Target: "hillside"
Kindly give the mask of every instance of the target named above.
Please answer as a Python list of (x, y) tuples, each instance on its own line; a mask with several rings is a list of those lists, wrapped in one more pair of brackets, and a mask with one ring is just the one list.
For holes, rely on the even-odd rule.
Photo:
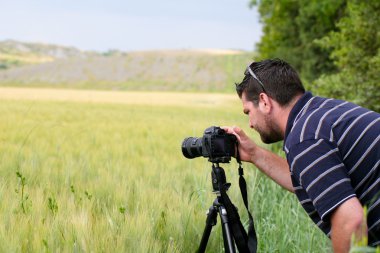
[(240, 51), (226, 50), (176, 50), (131, 52), (109, 51), (104, 53), (83, 51), (70, 47), (64, 47), (53, 45), (25, 43), (13, 41), (0, 42), (0, 86), (43, 87), (49, 87), (115, 90), (162, 90), (185, 91), (231, 91), (231, 85), (241, 80), (244, 67), (251, 61), (253, 53)]
[(35, 43), (25, 43), (17, 41), (11, 40), (4, 41), (0, 41), (0, 68), (5, 69), (17, 66), (28, 64), (35, 64), (53, 61), (57, 59), (63, 59), (73, 57), (81, 57), (81, 55), (85, 55), (94, 54), (87, 52), (83, 52), (73, 47), (65, 47), (54, 45)]

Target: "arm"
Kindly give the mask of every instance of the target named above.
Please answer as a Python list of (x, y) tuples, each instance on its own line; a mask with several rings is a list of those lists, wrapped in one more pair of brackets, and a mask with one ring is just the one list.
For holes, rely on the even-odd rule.
[(242, 161), (250, 162), (254, 164), (265, 174), (278, 184), (287, 190), (293, 193), (293, 186), (291, 180), (289, 167), (287, 161), (279, 156), (265, 149), (258, 146), (245, 134), (243, 130), (237, 127), (226, 127), (225, 130), (230, 134), (234, 134), (238, 138), (239, 144), (239, 149), (240, 157)]
[(355, 241), (361, 240), (363, 236), (366, 236), (367, 227), (365, 223), (364, 214), (363, 209), (358, 199), (355, 197), (346, 201), (337, 208), (333, 213), (331, 217), (331, 238), (334, 252), (337, 253), (349, 252), (351, 239), (354, 234), (355, 237)]

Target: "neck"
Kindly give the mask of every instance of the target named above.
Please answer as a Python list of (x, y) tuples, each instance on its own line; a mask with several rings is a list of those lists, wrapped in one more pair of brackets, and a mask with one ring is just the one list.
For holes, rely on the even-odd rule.
[(276, 123), (279, 128), (281, 134), (283, 138), (285, 137), (285, 133), (288, 120), (290, 112), (296, 103), (302, 96), (302, 94), (295, 96), (291, 102), (285, 106), (281, 106), (279, 105), (278, 104), (277, 109), (274, 114)]

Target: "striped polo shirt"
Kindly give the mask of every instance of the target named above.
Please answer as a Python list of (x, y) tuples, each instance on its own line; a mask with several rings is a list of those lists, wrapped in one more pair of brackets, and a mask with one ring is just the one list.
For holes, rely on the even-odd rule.
[(330, 216), (337, 207), (345, 201), (353, 197), (357, 197), (363, 206), (367, 206), (367, 220), (369, 245), (380, 245), (380, 114), (351, 103), (344, 101), (313, 96), (310, 92), (306, 92), (291, 110), (287, 124), (285, 136), (284, 147), (291, 173), (292, 182), (296, 195), (304, 209), (321, 230), (329, 236), (331, 231)]

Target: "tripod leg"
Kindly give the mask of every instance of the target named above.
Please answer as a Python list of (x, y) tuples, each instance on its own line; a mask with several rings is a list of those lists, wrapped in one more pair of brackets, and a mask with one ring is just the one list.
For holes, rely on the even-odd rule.
[(219, 214), (221, 219), (223, 235), (225, 252), (228, 253), (234, 253), (236, 252), (233, 238), (232, 237), (228, 223), (228, 220), (227, 213), (224, 207), (220, 205), (219, 210)]
[(216, 225), (217, 219), (217, 209), (214, 205), (210, 207), (208, 212), (207, 215), (206, 223), (205, 227), (200, 244), (197, 252), (200, 253), (206, 252), (205, 251), (208, 241), (212, 228), (212, 226)]

